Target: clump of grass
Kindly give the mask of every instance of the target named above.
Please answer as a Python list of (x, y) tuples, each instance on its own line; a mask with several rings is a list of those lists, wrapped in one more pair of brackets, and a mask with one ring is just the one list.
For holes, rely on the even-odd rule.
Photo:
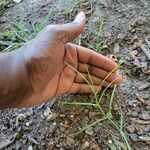
[(0, 0), (0, 15), (1, 17), (3, 10), (4, 12), (4, 9), (7, 3), (6, 0)]
[(107, 48), (108, 48), (105, 42), (101, 40), (101, 38), (103, 34), (105, 22), (103, 20), (99, 22), (98, 21), (96, 28), (98, 29), (94, 30), (93, 34), (93, 38), (97, 40), (97, 42), (94, 42), (94, 40), (91, 40), (87, 43), (85, 40), (84, 42), (87, 46), (97, 52), (100, 52), (102, 49)]
[(42, 29), (48, 25), (49, 19), (51, 19), (53, 14), (53, 10), (50, 10), (50, 11), (44, 20), (44, 21), (38, 23), (32, 24), (31, 23), (31, 28), (27, 27), (24, 22), (20, 20), (16, 20), (12, 22), (10, 22), (11, 26), (11, 28), (7, 31), (1, 32), (0, 35), (0, 47), (2, 47), (3, 51), (3, 52), (10, 51), (11, 51), (18, 48), (29, 40), (35, 37)]
[[(109, 128), (107, 131), (110, 135), (111, 139), (108, 142), (103, 139), (102, 139), (110, 148), (110, 149), (114, 150), (118, 149), (131, 150), (131, 147), (128, 141), (128, 139), (125, 134), (123, 130), (123, 114), (121, 108), (120, 111), (120, 123), (116, 123), (114, 120), (112, 112), (113, 108), (114, 99), (117, 85), (115, 85), (112, 91), (109, 104), (108, 112), (105, 112), (105, 111), (101, 104), (101, 101), (104, 95), (104, 94), (108, 88), (114, 81), (113, 81), (107, 86), (99, 97), (98, 94), (99, 91), (95, 91), (92, 86), (93, 84), (93, 83), (88, 70), (87, 69), (89, 80), (85, 78), (82, 74), (70, 65), (69, 64), (65, 62), (65, 64), (75, 71), (77, 73), (84, 79), (91, 89), (93, 93), (92, 93), (94, 96), (94, 103), (86, 102), (88, 103), (78, 102), (61, 102), (61, 104), (66, 105), (72, 105), (87, 106), (91, 106), (98, 110), (102, 116), (98, 119), (90, 124), (82, 128), (78, 131), (70, 135), (72, 136), (76, 136), (83, 133), (85, 130), (105, 120), (106, 120), (118, 131), (119, 137), (113, 136), (111, 132), (110, 134), (110, 130)], [(119, 68), (117, 67), (108, 74), (100, 85), (101, 86), (106, 79), (115, 71)], [(120, 66), (121, 64), (117, 65)]]

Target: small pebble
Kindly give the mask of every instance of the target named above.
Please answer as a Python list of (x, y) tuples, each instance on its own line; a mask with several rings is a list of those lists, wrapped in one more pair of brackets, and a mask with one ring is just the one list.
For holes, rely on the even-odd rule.
[(134, 101), (130, 100), (129, 99), (128, 104), (129, 106), (133, 107), (137, 107), (138, 105), (137, 101), (135, 99)]
[(48, 148), (49, 150), (53, 149), (53, 148), (55, 145), (55, 143), (53, 142), (49, 142), (48, 144)]
[(63, 133), (66, 129), (62, 126), (60, 128), (61, 133), (62, 131)]
[(130, 114), (134, 117), (137, 117), (138, 116), (138, 112), (136, 111), (134, 111)]
[(56, 119), (59, 115), (59, 113), (56, 113), (52, 112), (51, 114), (47, 116), (46, 121), (51, 121)]
[(143, 90), (149, 87), (150, 87), (150, 83), (145, 83), (147, 84), (143, 84), (139, 87), (137, 88), (142, 91)]
[(54, 123), (50, 125), (49, 129), (49, 133), (52, 133), (56, 130), (57, 126), (57, 125), (54, 121)]
[(31, 144), (28, 148), (28, 150), (33, 150), (33, 146)]
[(0, 22), (3, 23), (7, 21), (7, 18), (5, 16), (0, 18)]
[(60, 114), (61, 119), (62, 118), (66, 117), (66, 115), (64, 114)]
[(38, 145), (38, 143), (33, 137), (29, 136), (28, 135), (28, 140), (32, 143)]
[(29, 127), (30, 123), (29, 125), (29, 122), (26, 122), (26, 126)]
[(48, 106), (44, 112), (44, 116), (46, 116), (47, 117), (51, 112), (49, 107)]
[(135, 125), (129, 125), (127, 128), (127, 130), (131, 133), (133, 133), (135, 129), (134, 126)]
[(150, 141), (150, 136), (139, 136), (139, 138), (141, 141), (148, 142)]
[(140, 129), (137, 133), (138, 135), (142, 135), (143, 133), (142, 129), (141, 131)]
[(114, 53), (115, 54), (119, 52), (120, 51), (120, 47), (118, 43), (116, 43), (113, 49)]
[(26, 115), (21, 113), (21, 114), (18, 115), (17, 118), (18, 121), (23, 121), (28, 117)]
[(146, 120), (150, 120), (150, 115), (148, 111), (142, 111), (142, 112), (139, 116), (140, 119)]
[(86, 114), (87, 113), (89, 112), (89, 109), (86, 109), (84, 110)]
[(92, 127), (89, 128), (84, 132), (89, 135), (93, 135), (94, 132)]
[(82, 145), (82, 149), (85, 149), (89, 147), (90, 145), (91, 144), (87, 141)]
[(136, 141), (134, 142), (138, 141), (138, 135), (134, 133), (133, 133), (129, 135), (132, 141)]
[(67, 137), (66, 142), (67, 140), (67, 143), (71, 144), (69, 145), (74, 145), (75, 144), (75, 140), (72, 138), (71, 137)]
[(99, 126), (95, 126), (97, 127), (94, 127), (94, 132), (97, 133), (99, 132)]
[(100, 150), (100, 147), (96, 144), (95, 144), (91, 146), (90, 149), (91, 150)]
[(16, 3), (19, 3), (23, 0), (12, 0)]
[(70, 115), (70, 118), (74, 118), (74, 115)]

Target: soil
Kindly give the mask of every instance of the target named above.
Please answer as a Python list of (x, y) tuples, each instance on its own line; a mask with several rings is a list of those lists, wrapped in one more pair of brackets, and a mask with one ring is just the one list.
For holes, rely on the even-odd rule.
[[(11, 25), (10, 23), (14, 18), (23, 20), (30, 29), (31, 23), (42, 22), (51, 10), (51, 14), (49, 17), (49, 23), (62, 23), (71, 21), (76, 14), (81, 11), (84, 11), (87, 17), (87, 25), (85, 31), (82, 36), (81, 45), (88, 47), (87, 43), (98, 43), (102, 40), (109, 47), (100, 52), (108, 56), (112, 54), (116, 55), (118, 60), (125, 60), (124, 66), (120, 68), (119, 72), (123, 74), (124, 82), (117, 89), (116, 98), (116, 102), (114, 106), (113, 114), (116, 121), (119, 120), (120, 113), (119, 108), (121, 106), (124, 116), (124, 130), (129, 139), (132, 149), (139, 150), (150, 150), (150, 62), (140, 46), (138, 41), (142, 40), (144, 45), (148, 50), (148, 45), (145, 41), (145, 37), (150, 40), (150, 0), (95, 0), (46, 0), (22, 0), (19, 4), (9, 1), (0, 19), (0, 27), (1, 31), (7, 30)], [(78, 150), (86, 149), (97, 150), (102, 149), (107, 150), (109, 148), (105, 142), (110, 140), (111, 136), (106, 129), (110, 129), (110, 132), (116, 132), (112, 125), (104, 121), (90, 128), (78, 136), (74, 137), (67, 136), (95, 120), (101, 114), (92, 107), (67, 106), (63, 106), (58, 103), (61, 101), (88, 101), (92, 99), (92, 96), (88, 95), (65, 95), (49, 102), (27, 109), (18, 109), (0, 110), (0, 146), (5, 143), (10, 142), (4, 149), (13, 150), (26, 149), (30, 150), (31, 149), (67, 150), (71, 149)], [(100, 39), (94, 36), (94, 31), (97, 30), (97, 25), (102, 21), (104, 21), (104, 31)]]

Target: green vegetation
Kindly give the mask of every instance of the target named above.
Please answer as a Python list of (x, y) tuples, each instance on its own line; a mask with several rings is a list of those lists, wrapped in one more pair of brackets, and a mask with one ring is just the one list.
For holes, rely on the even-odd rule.
[[(123, 114), (121, 108), (120, 109), (120, 123), (116, 123), (116, 121), (115, 121), (112, 113), (115, 96), (116, 88), (117, 86), (115, 85), (112, 91), (109, 102), (108, 111), (106, 112), (103, 107), (102, 108), (101, 102), (103, 98), (104, 94), (108, 88), (114, 81), (113, 81), (105, 88), (100, 96), (99, 95), (99, 90), (97, 91), (94, 90), (92, 84), (93, 86), (93, 82), (92, 81), (89, 73), (87, 69), (89, 81), (79, 72), (70, 65), (65, 62), (66, 66), (67, 65), (80, 75), (86, 82), (88, 84), (92, 91), (94, 96), (94, 103), (92, 102), (82, 103), (84, 102), (61, 102), (62, 105), (70, 105), (85, 106), (89, 106), (94, 107), (94, 111), (95, 109), (99, 110), (99, 111), (102, 116), (99, 116), (101, 117), (90, 124), (83, 127), (78, 131), (74, 133), (73, 133), (69, 136), (76, 136), (83, 133), (84, 131), (92, 126), (94, 126), (99, 123), (105, 120), (106, 122), (107, 120), (109, 124), (114, 127), (118, 134), (118, 136), (117, 137), (115, 132), (115, 134), (111, 134), (114, 133), (110, 130), (112, 129), (106, 129), (109, 135), (110, 135), (110, 139), (107, 141), (103, 139), (101, 140), (105, 141), (103, 142), (109, 146), (111, 150), (118, 150), (122, 149), (127, 150), (131, 150), (131, 147), (125, 134), (123, 130)], [(118, 69), (118, 67), (117, 67), (108, 74), (105, 78), (100, 85), (100, 88), (103, 83), (112, 73)], [(119, 66), (121, 65), (120, 63)], [(100, 138), (102, 138), (101, 136)]]
[(20, 47), (22, 45), (29, 40), (35, 37), (48, 23), (49, 19), (51, 19), (53, 17), (54, 13), (51, 9), (49, 13), (46, 17), (46, 19), (44, 19), (44, 21), (37, 23), (31, 25), (31, 27), (28, 27), (23, 21), (19, 20), (18, 21), (16, 20), (12, 22), (10, 22), (11, 24), (11, 28), (4, 32), (1, 32), (0, 35), (0, 47), (2, 47), (3, 51), (3, 52), (8, 51), (10, 51)]
[[(104, 21), (100, 21), (102, 22), (98, 22), (96, 28), (96, 30), (94, 30), (93, 35), (94, 39), (88, 42), (88, 44), (85, 40), (84, 42), (87, 46), (97, 52), (100, 52), (102, 49), (107, 48), (108, 48), (105, 42), (101, 40), (101, 36), (103, 35), (104, 27), (105, 24)], [(96, 42), (93, 40), (96, 39)]]
[(7, 3), (6, 4), (6, 0), (0, 0), (0, 15), (1, 17), (3, 10), (4, 12), (4, 8)]

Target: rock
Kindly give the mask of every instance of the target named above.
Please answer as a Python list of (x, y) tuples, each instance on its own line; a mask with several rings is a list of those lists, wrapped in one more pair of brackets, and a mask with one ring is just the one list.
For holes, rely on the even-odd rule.
[(133, 133), (135, 129), (134, 126), (135, 125), (130, 125), (128, 126), (127, 127), (127, 131), (130, 131), (128, 132)]
[(140, 93), (136, 92), (135, 94), (139, 101), (143, 103), (145, 103), (145, 101), (143, 95)]
[(134, 141), (134, 142), (138, 141), (138, 135), (134, 133), (133, 133), (129, 135), (132, 141)]
[(23, 0), (12, 0), (16, 3), (19, 3)]
[(96, 117), (97, 113), (93, 111), (89, 112), (89, 118), (92, 119), (95, 115)]
[(29, 122), (26, 122), (26, 126), (29, 127), (30, 123), (29, 125)]
[(100, 150), (100, 147), (96, 144), (95, 144), (91, 146), (90, 149), (91, 150)]
[(60, 132), (64, 132), (66, 130), (62, 125), (60, 128)]
[(59, 113), (52, 112), (51, 114), (47, 116), (46, 121), (51, 121), (56, 119), (59, 115)]
[(66, 142), (70, 144), (70, 145), (74, 145), (75, 144), (75, 140), (73, 138), (69, 137), (67, 137)]
[(144, 142), (149, 142), (150, 140), (150, 136), (139, 136), (139, 139)]
[(143, 131), (147, 133), (150, 132), (150, 127), (145, 127)]
[(21, 144), (17, 141), (16, 140), (15, 149), (16, 150), (22, 149), (21, 148)]
[(142, 129), (141, 131), (140, 129), (137, 133), (138, 135), (142, 135), (143, 133)]
[(69, 127), (69, 121), (67, 120), (66, 119), (63, 125), (66, 129), (67, 128)]
[(150, 105), (146, 106), (146, 109), (149, 110), (150, 110)]
[(51, 112), (49, 107), (47, 107), (45, 111), (44, 109), (44, 116), (46, 116), (47, 117)]
[(73, 120), (74, 116), (75, 115), (70, 115), (70, 119), (71, 117)]
[(146, 125), (150, 124), (150, 123), (149, 119), (148, 121), (146, 121), (139, 119), (133, 118), (131, 119), (134, 123)]
[(38, 143), (33, 137), (29, 136), (28, 135), (28, 140), (32, 143), (38, 145)]
[(116, 43), (113, 49), (114, 54), (118, 53), (120, 51), (120, 47), (118, 43)]
[(89, 109), (86, 109), (84, 110), (86, 114), (87, 113), (89, 112)]
[(55, 145), (55, 143), (53, 142), (49, 142), (48, 145), (48, 150), (54, 149), (53, 148)]
[(136, 111), (134, 111), (130, 114), (134, 117), (137, 117), (138, 116), (138, 112)]
[(90, 145), (91, 144), (87, 141), (82, 145), (82, 149), (85, 149), (89, 147)]
[(140, 119), (146, 120), (150, 120), (150, 116), (148, 111), (142, 111), (142, 112), (139, 116)]
[(99, 127), (98, 124), (95, 128), (94, 126), (94, 132), (97, 133), (99, 132)]
[(17, 118), (18, 121), (23, 121), (28, 117), (26, 115), (21, 113), (21, 114), (18, 115)]
[(60, 114), (61, 119), (62, 118), (66, 117), (66, 115), (64, 114)]
[(7, 18), (4, 16), (0, 18), (0, 22), (3, 23), (7, 21)]
[(148, 82), (145, 84), (143, 84), (139, 87), (137, 88), (141, 91), (149, 87), (150, 87), (150, 83)]
[(87, 129), (86, 129), (85, 133), (89, 135), (93, 135), (94, 132), (92, 127), (91, 127)]
[(33, 150), (33, 146), (31, 144), (28, 148), (28, 150)]
[(138, 105), (138, 104), (137, 100), (129, 100), (128, 103), (129, 106), (133, 107), (137, 107)]
[(57, 125), (54, 121), (54, 123), (50, 125), (49, 132), (51, 134), (56, 130), (57, 126)]
[(0, 149), (2, 149), (6, 147), (12, 143), (13, 142), (8, 139), (0, 139)]

